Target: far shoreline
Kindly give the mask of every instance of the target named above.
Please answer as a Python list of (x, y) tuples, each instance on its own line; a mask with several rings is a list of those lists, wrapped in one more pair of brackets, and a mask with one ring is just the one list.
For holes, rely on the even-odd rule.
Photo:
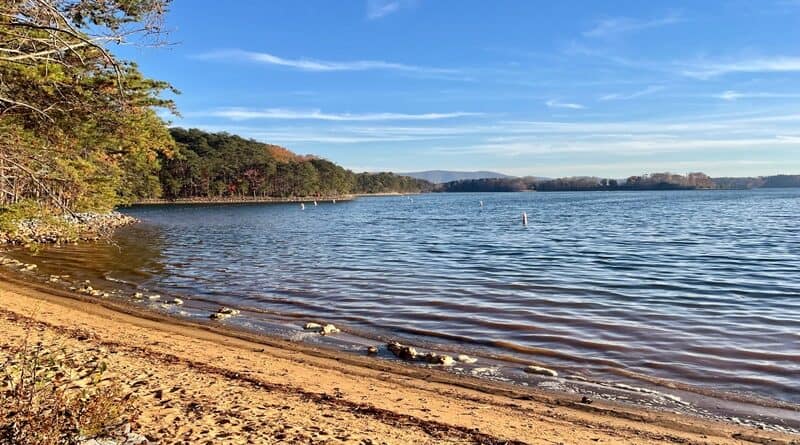
[(511, 191), (507, 190), (495, 191), (448, 191), (402, 192), (361, 193), (342, 195), (310, 196), (302, 197), (219, 197), (213, 198), (205, 197), (168, 199), (162, 198), (149, 198), (118, 206), (122, 209), (135, 206), (182, 205), (240, 204), (264, 204), (319, 203), (348, 202), (361, 198), (380, 197), (397, 197), (422, 195), (459, 194), (536, 193), (578, 193), (601, 192), (741, 192), (761, 190), (791, 190), (797, 187), (763, 187), (761, 188), (630, 188), (569, 190), (523, 190)]
[(164, 199), (160, 198), (142, 199), (120, 208), (135, 206), (158, 205), (183, 204), (221, 204), (274, 203), (278, 204), (283, 203), (304, 203), (315, 202), (351, 201), (360, 195), (347, 194), (349, 195), (330, 195), (314, 197), (249, 197), (245, 196), (237, 197), (225, 197), (211, 198), (207, 197)]
[(273, 204), (326, 202), (328, 203), (353, 201), (359, 198), (372, 197), (385, 197), (419, 195), (422, 192), (411, 192), (407, 193), (399, 192), (385, 192), (381, 193), (368, 193), (337, 195), (309, 196), (299, 197), (250, 197), (246, 196), (234, 197), (210, 197), (178, 198), (172, 199), (158, 198), (142, 199), (127, 205), (118, 206), (122, 208), (136, 206), (196, 204), (200, 205), (207, 204)]

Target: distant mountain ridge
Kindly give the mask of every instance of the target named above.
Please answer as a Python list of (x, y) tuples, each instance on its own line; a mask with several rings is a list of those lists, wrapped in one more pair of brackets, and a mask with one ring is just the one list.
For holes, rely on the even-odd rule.
[(407, 176), (418, 179), (422, 179), (435, 184), (438, 184), (462, 180), (492, 179), (499, 178), (513, 178), (511, 176), (500, 173), (488, 171), (457, 171), (435, 170), (426, 171), (403, 173), (398, 173), (398, 175)]

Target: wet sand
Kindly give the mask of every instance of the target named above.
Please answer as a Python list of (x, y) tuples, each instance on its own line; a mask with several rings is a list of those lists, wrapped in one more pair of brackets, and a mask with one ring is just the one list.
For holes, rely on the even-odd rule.
[(800, 438), (671, 413), (645, 410), (596, 401), (589, 405), (568, 394), (555, 394), (454, 375), (435, 369), (426, 369), (342, 353), (281, 340), (228, 332), (218, 327), (175, 320), (110, 301), (97, 301), (34, 284), (25, 284), (4, 276), (0, 285), (0, 344), (4, 349), (19, 343), (26, 335), (51, 345), (59, 345), (80, 356), (107, 360), (112, 376), (133, 393), (142, 412), (133, 429), (157, 443), (332, 443), (366, 444), (545, 443), (800, 443)]

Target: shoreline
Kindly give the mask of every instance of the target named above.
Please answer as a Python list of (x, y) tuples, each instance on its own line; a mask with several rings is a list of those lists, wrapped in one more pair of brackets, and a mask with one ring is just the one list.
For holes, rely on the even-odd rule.
[(411, 192), (407, 193), (399, 192), (387, 192), (383, 193), (358, 193), (342, 195), (335, 195), (296, 197), (250, 197), (246, 196), (238, 197), (222, 197), (214, 198), (202, 197), (167, 199), (158, 198), (148, 199), (143, 199), (126, 206), (121, 206), (121, 208), (136, 206), (182, 204), (262, 204), (273, 203), (277, 204), (284, 203), (310, 203), (315, 201), (320, 202), (340, 202), (352, 201), (358, 198), (367, 197), (376, 197), (409, 196), (422, 194), (422, 192)]
[(288, 197), (284, 198), (274, 197), (250, 197), (244, 196), (240, 197), (200, 198), (152, 199), (145, 199), (137, 201), (128, 206), (123, 207), (151, 205), (192, 204), (226, 204), (267, 203), (309, 203), (315, 201), (321, 202), (344, 201), (351, 201), (360, 195), (349, 194), (345, 195), (310, 197)]
[[(478, 399), (496, 409), (503, 408), (506, 420), (495, 419), (492, 415), (482, 418), (447, 417), (449, 427), (465, 440), (452, 443), (495, 443), (523, 439), (519, 443), (530, 443), (541, 440), (523, 427), (530, 422), (531, 409), (537, 416), (536, 423), (542, 422), (562, 435), (598, 433), (588, 425), (621, 424), (604, 432), (612, 438), (620, 434), (636, 433), (625, 439), (637, 443), (655, 443), (655, 437), (679, 437), (692, 443), (700, 441), (699, 434), (709, 443), (729, 443), (749, 437), (760, 443), (792, 443), (786, 435), (664, 412), (626, 406), (598, 400), (591, 404), (580, 403), (579, 397), (514, 386), (457, 375), (437, 369), (416, 367), (264, 336), (232, 331), (223, 327), (177, 319), (118, 302), (74, 294), (41, 284), (24, 282), (3, 273), (4, 282), (0, 284), (0, 299), (3, 309), (48, 325), (45, 331), (77, 328), (71, 325), (76, 318), (82, 328), (93, 328), (96, 335), (117, 343), (128, 344), (125, 332), (137, 331), (140, 336), (170, 338), (170, 344), (163, 344), (166, 350), (182, 351), (187, 344), (202, 342), (204, 351), (218, 359), (230, 357), (218, 348), (236, 347), (234, 355), (262, 348), (269, 349), (268, 360), (289, 359), (285, 366), (309, 366), (331, 378), (336, 388), (347, 387), (357, 395), (366, 387), (393, 381), (392, 390), (398, 392), (402, 401), (423, 390), (421, 398), (433, 397), (452, 410), (461, 411)], [(417, 403), (401, 411), (383, 394), (376, 400), (368, 401), (374, 408), (405, 416), (403, 422), (419, 426), (431, 420), (433, 415), (428, 403)], [(242, 375), (257, 371), (265, 353), (258, 353), (259, 359), (250, 361)], [(313, 384), (300, 380), (289, 391), (295, 393), (307, 392)], [(480, 426), (480, 434), (488, 434), (495, 440), (466, 433)], [(219, 365), (218, 372), (231, 373), (237, 369)], [(653, 437), (653, 429), (661, 431)], [(194, 372), (209, 372), (200, 368)]]

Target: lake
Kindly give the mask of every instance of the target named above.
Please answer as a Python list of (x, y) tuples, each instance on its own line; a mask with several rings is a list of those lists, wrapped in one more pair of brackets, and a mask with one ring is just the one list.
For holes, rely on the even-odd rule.
[[(147, 206), (125, 209), (143, 223), (117, 232), (114, 245), (100, 243), (46, 249), (38, 255), (44, 271), (64, 271), (82, 279), (102, 279), (133, 288), (186, 299), (180, 315), (205, 317), (219, 304), (243, 310), (236, 322), (246, 328), (294, 335), (288, 327), (312, 320), (334, 323), (352, 337), (370, 341), (398, 339), (420, 346), (476, 355), (508, 363), (537, 363), (557, 370), (560, 374), (607, 381), (635, 381), (705, 393), (716, 392), (800, 404), (800, 188), (771, 190), (458, 194), (431, 194), (406, 197), (366, 197), (349, 202), (306, 204), (304, 211), (298, 204)], [(522, 211), (528, 214), (528, 227), (521, 225)]]

